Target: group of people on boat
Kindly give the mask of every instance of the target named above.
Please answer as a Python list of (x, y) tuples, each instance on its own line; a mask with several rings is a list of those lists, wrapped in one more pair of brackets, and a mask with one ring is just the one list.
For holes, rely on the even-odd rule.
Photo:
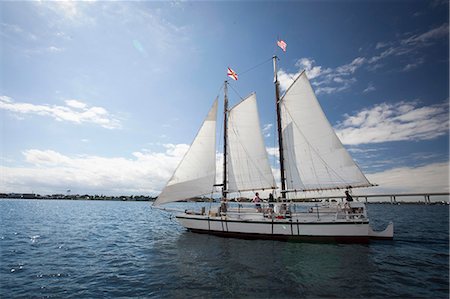
[[(255, 196), (252, 201), (253, 203), (257, 203), (257, 206), (259, 205), (260, 206), (258, 203), (262, 202), (261, 198), (259, 197), (259, 193), (257, 192), (256, 191)], [(353, 202), (353, 198), (350, 194), (348, 190), (345, 191), (346, 201), (349, 202)], [(268, 198), (268, 202), (273, 202), (275, 201), (272, 193), (270, 193)]]
[[(276, 214), (283, 213), (287, 213), (289, 214), (286, 203), (284, 203), (279, 206), (275, 207), (274, 204), (276, 200), (275, 199), (273, 195), (273, 193), (269, 193), (269, 195), (268, 200), (263, 200), (259, 197), (259, 193), (257, 191), (252, 201), (254, 204), (255, 202), (255, 208), (256, 208), (258, 212), (264, 212), (264, 214), (271, 215), (275, 212)], [(261, 205), (262, 202), (269, 203), (268, 207), (263, 209)]]
[[(258, 212), (262, 212), (262, 209), (261, 204), (263, 201), (260, 197), (258, 192), (256, 192), (252, 202), (255, 203), (255, 208), (256, 208)], [(274, 197), (272, 193), (269, 193), (268, 201), (269, 203), (269, 208), (264, 211), (268, 213), (272, 214), (274, 210), (274, 206), (273, 202), (275, 202)], [(350, 208), (348, 205), (349, 202), (353, 202), (353, 198), (347, 189), (345, 192), (346, 206), (347, 204), (346, 208)], [(264, 200), (264, 202), (268, 202), (266, 201)]]
[[(252, 201), (252, 202), (256, 204), (256, 209), (259, 211), (257, 212), (261, 212), (261, 203), (263, 200), (259, 197), (259, 193), (257, 192), (256, 191), (255, 196)], [(269, 205), (269, 209), (272, 209), (273, 211), (274, 204), (273, 206), (273, 202), (275, 202), (274, 197), (272, 193), (270, 193), (268, 199)]]

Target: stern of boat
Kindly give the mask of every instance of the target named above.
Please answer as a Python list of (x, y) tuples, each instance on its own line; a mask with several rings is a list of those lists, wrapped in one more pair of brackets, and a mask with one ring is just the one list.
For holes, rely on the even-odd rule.
[(374, 231), (369, 225), (369, 237), (372, 239), (380, 239), (391, 240), (393, 239), (394, 231), (394, 225), (392, 221), (391, 221), (386, 228), (382, 231)]

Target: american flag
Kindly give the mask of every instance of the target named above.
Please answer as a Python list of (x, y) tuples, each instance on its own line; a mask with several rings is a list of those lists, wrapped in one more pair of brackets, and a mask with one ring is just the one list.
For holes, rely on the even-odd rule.
[(238, 81), (238, 76), (236, 72), (234, 71), (229, 67), (227, 69), (227, 76), (231, 78), (236, 81), (237, 79)]
[(285, 52), (286, 52), (286, 48), (287, 46), (286, 42), (282, 40), (278, 40), (277, 43), (278, 46)]

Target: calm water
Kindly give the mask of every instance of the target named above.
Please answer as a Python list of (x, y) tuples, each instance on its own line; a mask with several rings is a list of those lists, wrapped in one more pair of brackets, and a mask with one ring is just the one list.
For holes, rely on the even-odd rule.
[(306, 297), (349, 298), (416, 297), (449, 298), (449, 210), (447, 206), (392, 205), (369, 205), (369, 215), (374, 226), (382, 226), (395, 219), (395, 242), (374, 242), (367, 245), (294, 243), (271, 241), (253, 241), (221, 238), (187, 232), (165, 213), (151, 208), (148, 202), (108, 202), (88, 201), (0, 200), (0, 297), (59, 297), (86, 298), (112, 297), (215, 298), (229, 297), (238, 298), (295, 298)]

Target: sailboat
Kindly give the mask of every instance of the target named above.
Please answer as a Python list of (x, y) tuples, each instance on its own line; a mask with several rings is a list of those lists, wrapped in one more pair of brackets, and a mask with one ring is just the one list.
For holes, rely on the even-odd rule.
[(255, 92), (251, 94), (233, 107), (228, 108), (227, 80), (224, 85), (224, 117), (223, 178), (221, 184), (216, 184), (216, 132), (218, 100), (216, 99), (189, 149), (165, 187), (155, 201), (152, 207), (164, 209), (161, 205), (172, 202), (187, 200), (194, 197), (212, 194), (215, 187), (221, 187), (221, 201), (219, 206), (202, 207), (200, 211), (184, 210), (176, 215), (177, 220), (189, 231), (228, 237), (298, 241), (306, 240), (323, 241), (366, 242), (373, 238), (382, 239), (392, 239), (394, 227), (391, 221), (383, 231), (375, 231), (371, 228), (365, 203), (359, 202), (307, 202), (299, 203), (291, 201), (298, 193), (373, 186), (367, 179), (339, 140), (321, 108), (305, 71), (299, 75), (281, 97), (277, 72), (277, 56), (273, 56), (274, 77), (281, 184), (280, 196), (272, 201), (252, 203), (233, 198), (233, 194), (239, 194), (243, 192), (272, 191), (278, 188), (271, 169), (261, 130)]

